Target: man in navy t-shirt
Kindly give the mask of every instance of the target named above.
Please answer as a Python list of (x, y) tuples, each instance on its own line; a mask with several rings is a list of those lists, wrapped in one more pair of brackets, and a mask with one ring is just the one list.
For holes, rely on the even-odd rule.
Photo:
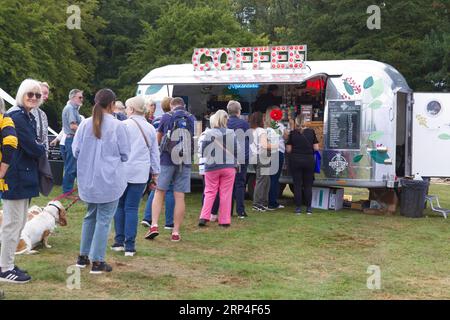
[[(165, 195), (171, 184), (173, 184), (173, 188), (175, 201), (174, 220), (174, 226), (172, 233), (171, 240), (175, 242), (180, 241), (180, 227), (184, 217), (185, 211), (185, 203), (184, 194), (190, 192), (191, 167), (191, 163), (182, 162), (181, 164), (177, 163), (180, 159), (172, 159), (172, 152), (162, 150), (160, 158), (161, 170), (157, 183), (157, 188), (152, 205), (152, 224), (149, 230), (145, 236), (146, 239), (153, 239), (159, 235), (158, 226), (158, 220), (164, 201)], [(172, 137), (177, 136), (181, 136), (190, 141), (185, 141), (189, 148), (183, 148), (183, 152), (191, 153), (194, 134), (195, 117), (186, 111), (186, 107), (182, 98), (173, 98), (171, 102), (171, 112), (164, 114), (161, 119), (157, 132), (158, 143), (160, 143), (163, 138), (169, 131), (174, 129), (174, 123), (178, 119), (184, 118), (185, 128), (178, 128), (181, 129), (171, 133)], [(192, 153), (182, 159), (187, 158), (191, 159)], [(180, 147), (176, 145), (174, 148)], [(178, 139), (172, 138), (176, 141)]]

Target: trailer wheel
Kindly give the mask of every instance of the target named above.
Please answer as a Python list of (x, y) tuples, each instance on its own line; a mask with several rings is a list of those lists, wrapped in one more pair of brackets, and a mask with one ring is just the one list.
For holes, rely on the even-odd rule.
[(249, 200), (253, 200), (253, 196), (256, 183), (256, 175), (251, 173), (247, 175), (247, 190), (248, 198)]

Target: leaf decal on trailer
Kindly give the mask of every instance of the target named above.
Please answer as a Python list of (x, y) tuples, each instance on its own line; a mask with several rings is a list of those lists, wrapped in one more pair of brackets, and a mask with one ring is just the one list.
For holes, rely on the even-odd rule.
[(450, 134), (448, 134), (444, 133), (444, 134), (439, 135), (439, 139), (444, 140), (450, 140)]
[(368, 89), (374, 85), (374, 81), (372, 76), (368, 78), (367, 78), (364, 83), (363, 87), (365, 88), (363, 89)]
[(365, 155), (358, 155), (354, 157), (353, 160), (354, 163), (359, 163), (362, 159), (364, 156)]
[(382, 79), (378, 79), (380, 80), (375, 81), (371, 89), (371, 93), (373, 98), (375, 99), (382, 95), (382, 94), (384, 91), (384, 84)]
[(354, 95), (354, 90), (352, 86), (346, 81), (344, 82), (344, 86), (346, 90), (350, 95)]
[(369, 106), (369, 108), (374, 109), (372, 110), (376, 110), (382, 107), (383, 104), (382, 103), (380, 100), (376, 100), (372, 102)]
[(374, 132), (370, 135), (368, 139), (371, 141), (375, 141), (380, 139), (380, 138), (384, 136), (384, 132), (380, 131), (376, 131)]
[(374, 150), (370, 152), (371, 159), (372, 158), (376, 163), (381, 164), (385, 164), (385, 160), (389, 159), (390, 158), (388, 154), (386, 153), (381, 153), (375, 150)]

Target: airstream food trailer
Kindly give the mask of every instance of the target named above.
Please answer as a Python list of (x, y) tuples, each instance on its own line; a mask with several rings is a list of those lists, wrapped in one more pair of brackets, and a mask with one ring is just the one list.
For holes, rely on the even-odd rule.
[[(224, 108), (230, 99), (241, 101), (244, 117), (251, 112), (256, 102), (266, 91), (269, 85), (278, 85), (278, 103), (284, 111), (296, 110), (305, 114), (309, 119), (308, 126), (314, 129), (319, 139), (322, 158), (321, 173), (316, 175), (315, 186), (342, 186), (372, 188), (393, 188), (398, 177), (408, 176), (418, 173), (414, 171), (413, 154), (420, 153), (420, 145), (414, 145), (412, 131), (414, 123), (423, 124), (430, 115), (426, 108), (413, 116), (413, 93), (403, 76), (392, 66), (380, 62), (367, 60), (306, 61), (306, 46), (276, 46), (278, 47), (195, 49), (192, 64), (170, 65), (152, 70), (139, 83), (138, 94), (150, 96), (157, 100), (164, 96), (183, 96), (190, 111), (200, 121), (210, 112)], [(438, 164), (447, 168), (436, 168), (440, 176), (449, 176), (448, 154), (450, 149), (450, 105), (445, 111), (441, 101), (441, 115), (446, 112), (447, 126), (438, 127), (436, 117), (428, 121), (436, 127), (426, 142), (429, 146), (436, 141), (447, 157)], [(293, 183), (286, 166), (280, 181), (285, 184)], [(416, 158), (431, 160), (432, 154), (428, 153)], [(422, 125), (420, 129), (428, 129)]]

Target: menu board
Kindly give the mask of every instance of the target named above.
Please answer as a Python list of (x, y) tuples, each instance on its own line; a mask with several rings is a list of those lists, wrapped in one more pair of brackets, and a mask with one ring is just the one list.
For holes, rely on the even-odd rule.
[(361, 112), (361, 101), (337, 100), (328, 100), (328, 121), (327, 144), (328, 149), (360, 149), (360, 134)]

